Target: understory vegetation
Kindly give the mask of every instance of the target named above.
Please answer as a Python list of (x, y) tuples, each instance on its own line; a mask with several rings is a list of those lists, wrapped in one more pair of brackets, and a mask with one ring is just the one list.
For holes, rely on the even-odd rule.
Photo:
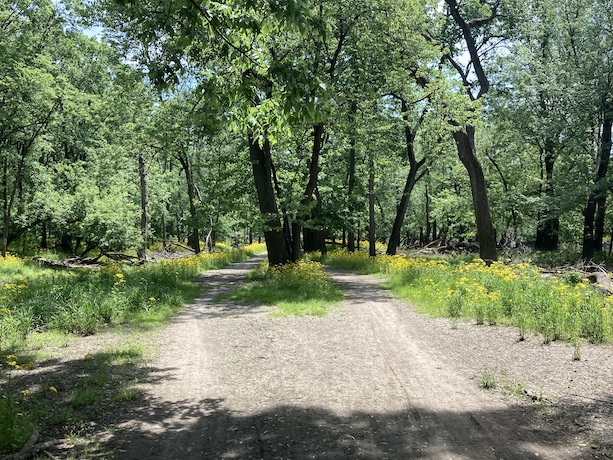
[(489, 268), (480, 258), (469, 261), (441, 258), (435, 259), (399, 256), (378, 256), (374, 258), (363, 252), (332, 251), (324, 261), (331, 266), (356, 270), (362, 273), (379, 273), (387, 276), (387, 285), (400, 297), (418, 304), (421, 311), (437, 316), (446, 316), (456, 321), (462, 318), (470, 318), (481, 324), (497, 325), (502, 324), (518, 327), (520, 341), (529, 332), (541, 334), (544, 344), (558, 339), (570, 341), (578, 347), (581, 339), (596, 343), (613, 342), (613, 298), (602, 294), (576, 272), (570, 272), (547, 278), (543, 277), (539, 268), (529, 262), (513, 263), (509, 260), (494, 262)]
[(177, 311), (178, 307), (197, 295), (199, 289), (193, 282), (194, 277), (203, 270), (218, 268), (253, 255), (263, 250), (264, 245), (254, 244), (243, 248), (210, 253), (203, 253), (194, 256), (150, 263), (134, 267), (118, 264), (106, 265), (100, 269), (58, 270), (40, 267), (37, 263), (12, 256), (0, 259), (0, 353), (9, 352), (20, 346), (30, 332), (53, 330), (89, 336), (106, 325), (114, 323), (135, 323), (146, 326), (158, 324)]

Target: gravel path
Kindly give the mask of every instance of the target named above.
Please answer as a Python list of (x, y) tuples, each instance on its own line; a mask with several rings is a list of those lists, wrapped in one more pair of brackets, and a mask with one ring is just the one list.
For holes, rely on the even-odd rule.
[[(612, 382), (610, 371), (613, 359), (610, 347), (583, 351), (591, 357), (572, 363), (570, 347), (543, 347), (536, 341), (516, 342), (516, 333), (512, 329), (480, 327), (460, 323), (457, 329), (451, 329), (448, 320), (425, 318), (380, 288), (381, 279), (339, 271), (329, 272), (346, 293), (346, 300), (325, 318), (269, 317), (270, 308), (212, 301), (217, 294), (231, 291), (259, 259), (255, 259), (201, 276), (206, 291), (194, 304), (184, 309), (172, 324), (157, 336), (160, 352), (151, 383), (144, 384), (145, 402), (114, 428), (111, 444), (116, 459), (527, 459), (531, 458), (562, 459), (591, 458), (608, 452), (599, 440), (612, 434), (610, 404), (571, 398), (565, 366), (575, 366), (575, 376), (589, 372), (594, 361), (594, 372), (601, 372), (602, 393), (590, 392), (591, 397), (610, 398)], [(558, 366), (563, 378), (547, 383), (546, 376), (527, 374), (531, 360), (544, 355), (548, 365)], [(521, 390), (513, 397), (479, 388), (479, 377), (490, 368), (501, 384)], [(535, 397), (543, 393), (546, 401), (534, 402), (522, 392)], [(555, 385), (565, 388), (568, 398), (560, 405), (561, 392)], [(551, 391), (556, 391), (556, 404), (547, 403)]]

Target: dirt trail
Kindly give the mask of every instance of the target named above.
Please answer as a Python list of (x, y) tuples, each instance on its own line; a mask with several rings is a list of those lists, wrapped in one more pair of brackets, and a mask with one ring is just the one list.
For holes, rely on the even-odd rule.
[(210, 289), (181, 313), (159, 337), (160, 354), (154, 383), (146, 384), (144, 407), (135, 409), (115, 430), (111, 443), (116, 459), (501, 459), (563, 459), (588, 458), (567, 432), (552, 429), (545, 421), (535, 418), (531, 407), (481, 389), (438, 343), (435, 328), (443, 326), (412, 311), (380, 287), (380, 279), (332, 270), (333, 279), (345, 290), (346, 300), (325, 318), (270, 318), (270, 308), (212, 302), (213, 297), (239, 284), (257, 259), (204, 275), (201, 283)]

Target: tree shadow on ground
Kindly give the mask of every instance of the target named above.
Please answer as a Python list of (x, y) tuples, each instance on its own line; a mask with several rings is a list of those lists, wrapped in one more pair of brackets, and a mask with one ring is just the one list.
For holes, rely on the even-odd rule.
[[(51, 450), (63, 446), (59, 451), (83, 458), (100, 451), (99, 436), (119, 418), (126, 417), (130, 410), (142, 406), (144, 396), (139, 388), (142, 383), (153, 384), (162, 377), (165, 370), (144, 365), (140, 349), (129, 345), (91, 354), (79, 359), (61, 360), (56, 358), (39, 361), (31, 370), (27, 364), (28, 356), (21, 356), (16, 359), (23, 363), (21, 370), (3, 369), (0, 375), (0, 396), (3, 401), (11, 401), (14, 413), (19, 417), (25, 417), (39, 434), (38, 443), (46, 443)], [(82, 447), (88, 452), (84, 457)]]
[[(551, 406), (543, 404), (511, 405), (501, 410), (477, 412), (448, 411), (434, 412), (418, 403), (408, 409), (402, 400), (397, 411), (384, 413), (351, 411), (340, 415), (322, 408), (281, 405), (247, 413), (231, 410), (223, 399), (192, 400), (188, 396), (176, 403), (151, 399), (146, 393), (126, 394), (124, 389), (155, 385), (171, 370), (146, 366), (128, 351), (120, 350), (92, 354), (82, 359), (67, 361), (50, 360), (42, 363), (33, 371), (13, 372), (11, 383), (15, 398), (23, 390), (29, 393), (20, 403), (23, 409), (37, 417), (41, 428), (40, 442), (59, 440), (45, 449), (57, 458), (112, 458), (116, 460), (159, 459), (432, 459), (440, 458), (497, 459), (550, 458), (609, 458), (613, 450), (613, 405), (605, 401), (571, 402)], [(92, 399), (76, 400), (84, 391)], [(592, 436), (595, 431), (599, 433), (598, 439)]]
[[(465, 458), (470, 459), (591, 458), (611, 452), (613, 438), (600, 445), (585, 445), (583, 450), (577, 448), (579, 432), (563, 429), (569, 420), (562, 420), (559, 414), (555, 425), (537, 417), (523, 405), (511, 406), (503, 410), (473, 413), (447, 411), (435, 413), (420, 407), (389, 413), (354, 412), (346, 415), (339, 415), (320, 408), (307, 408), (282, 405), (256, 413), (240, 413), (229, 410), (221, 399), (212, 399), (195, 402), (186, 399), (176, 403), (149, 402), (129, 418), (117, 419), (117, 430), (107, 446), (118, 459), (387, 459)], [(597, 404), (590, 403), (561, 408), (568, 414), (600, 414), (600, 422), (611, 426), (612, 410), (605, 414)]]

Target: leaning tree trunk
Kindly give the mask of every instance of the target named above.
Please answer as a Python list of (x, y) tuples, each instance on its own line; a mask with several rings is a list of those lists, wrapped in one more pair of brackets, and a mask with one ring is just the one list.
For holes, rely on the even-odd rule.
[(396, 215), (387, 248), (386, 254), (391, 255), (395, 255), (401, 239), (401, 231), (413, 188), (421, 176), (416, 175), (425, 162), (425, 157), (418, 161), (415, 158), (414, 146), (415, 134), (406, 123), (407, 114), (408, 109), (406, 101), (402, 100), (402, 109), (405, 120), (405, 139), (410, 169), (407, 178), (400, 201), (397, 207)]
[(257, 193), (259, 206), (260, 211), (263, 217), (265, 228), (264, 233), (270, 267), (290, 262), (290, 249), (284, 234), (275, 195), (272, 177), (272, 161), (270, 153), (270, 143), (266, 139), (261, 147), (257, 140), (251, 134), (248, 139), (254, 182)]
[(474, 126), (468, 126), (464, 129), (453, 132), (458, 152), (458, 156), (469, 174), (479, 245), (480, 256), (487, 264), (497, 260), (496, 233), (492, 222), (486, 185), (483, 171), (480, 163), (476, 155), (475, 146), (475, 130)]
[(590, 261), (593, 257), (596, 250), (601, 251), (603, 238), (605, 209), (607, 189), (605, 180), (610, 160), (611, 144), (611, 135), (613, 120), (611, 117), (606, 117), (603, 124), (597, 169), (594, 180), (594, 184), (589, 194), (588, 201), (584, 214), (584, 228), (582, 256), (583, 260)]

